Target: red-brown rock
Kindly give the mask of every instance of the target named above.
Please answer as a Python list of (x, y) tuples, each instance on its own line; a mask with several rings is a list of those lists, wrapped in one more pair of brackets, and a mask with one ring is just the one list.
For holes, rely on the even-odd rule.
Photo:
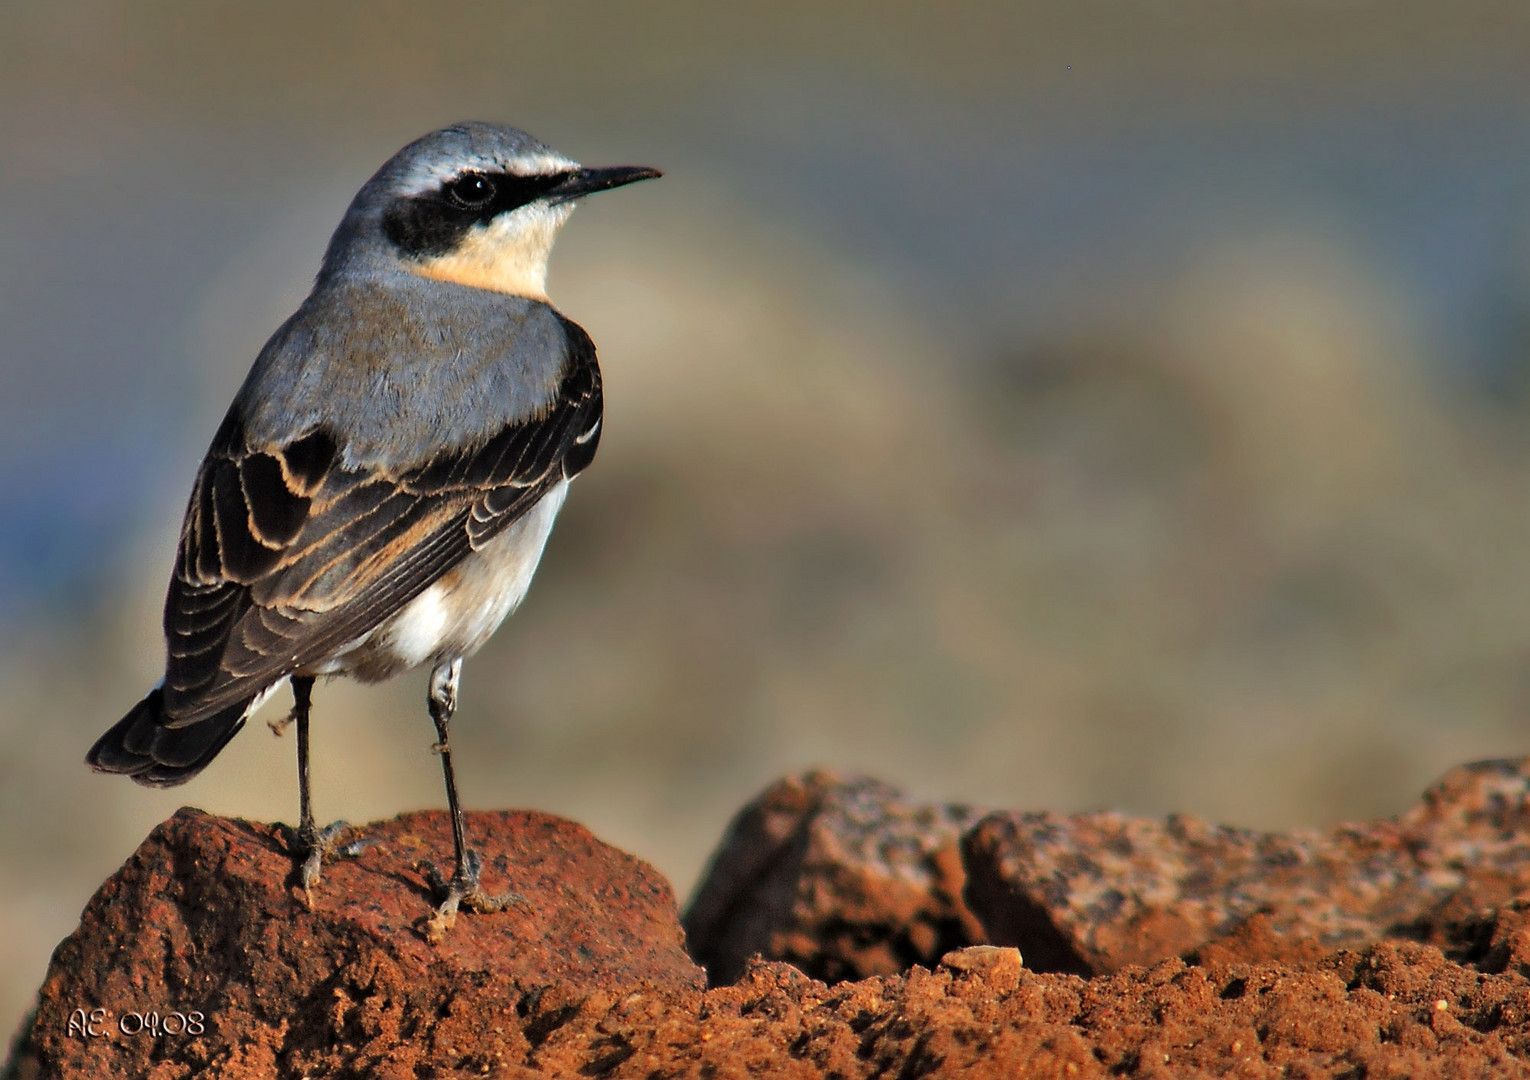
[(752, 955), (790, 962), (808, 974), (829, 982), (899, 972), (917, 963), (932, 966), (945, 951), (981, 941), (981, 928), (962, 902), (964, 876), (959, 853), (959, 836), (979, 815), (968, 806), (916, 804), (885, 783), (864, 776), (843, 779), (829, 772), (816, 771), (778, 781), (744, 808), (731, 823), (684, 917), (693, 956), (707, 968), (713, 986), (736, 980)]
[(470, 814), (468, 830), (483, 856), (485, 888), (516, 891), (525, 901), (494, 915), (462, 915), (441, 945), (429, 945), (417, 927), (431, 907), (420, 861), (449, 859), (452, 846), (448, 817), (440, 812), (411, 814), (367, 827), (371, 847), (326, 868), (310, 911), (294, 889), (293, 864), (272, 828), (184, 809), (157, 829), (87, 906), (79, 929), (57, 948), (42, 990), (29, 1051), (43, 1077), (340, 1076), (417, 1077), (422, 1068), (474, 1073), (526, 1059), (539, 1032), (590, 992), (700, 988), (704, 974), (686, 956), (669, 883), (645, 864), (596, 840), (577, 824), (539, 814), (508, 812)]
[[(1245, 1078), (1324, 1077), (1494, 1078), (1530, 1076), (1530, 984), (1520, 973), (1486, 974), (1450, 962), (1431, 946), (1387, 943), (1305, 964), (1240, 963), (1193, 966), (1175, 960), (1092, 978), (1027, 972), (998, 958), (954, 956), (938, 968), (827, 986), (782, 963), (753, 963), (736, 984), (704, 992), (676, 986), (611, 993), (525, 995), (479, 1036), (515, 1046), (517, 1053), (482, 1064), (482, 1055), (444, 1052), (440, 1036), (398, 1060), (350, 1067), (320, 1056), (284, 1057), (282, 1040), (256, 1034), (241, 1057), (214, 1063), (198, 1075), (213, 1080), (308, 1076), (499, 1077), (719, 1078), (1040, 1077), (1070, 1078), (1216, 1076)], [(109, 1072), (90, 1075), (170, 1077), (187, 1073), (160, 1065), (151, 1072)]]
[[(368, 828), (381, 843), (327, 870), (311, 911), (299, 902), (290, 862), (271, 828), (184, 811), (160, 827), (88, 905), (80, 927), (56, 952), (29, 1037), (4, 1074), (7, 1080), (88, 1077), (233, 1080), (275, 1077), (979, 1077), (1530, 1077), (1530, 899), (1504, 899), (1526, 880), (1527, 763), (1493, 763), (1456, 770), (1401, 819), (1324, 834), (1264, 835), (1093, 815), (1027, 821), (1070, 826), (1043, 836), (1058, 892), (1038, 892), (1037, 911), (1089, 914), (1095, 933), (1060, 940), (1083, 962), (1111, 961), (1118, 969), (1092, 977), (1040, 972), (1012, 948), (972, 944), (905, 971), (827, 985), (782, 962), (747, 962), (734, 983), (707, 990), (686, 955), (668, 886), (646, 865), (598, 842), (577, 825), (532, 813), (473, 814), (469, 824), (486, 857), (486, 886), (519, 891), (527, 902), (497, 916), (466, 915), (435, 948), (416, 929), (429, 907), (419, 861), (451, 849), (445, 814), (416, 814)], [(896, 911), (927, 921), (931, 895), (951, 887), (928, 863), (960, 816), (914, 808), (885, 786), (818, 775), (783, 784), (750, 825), (777, 843), (744, 848), (797, 858), (798, 877), (744, 863), (750, 882), (818, 882), (801, 934), (820, 926), (840, 950), (831, 898), (848, 896), (850, 916), (893, 941)], [(909, 875), (920, 886), (891, 906), (865, 883), (848, 889), (866, 865)], [(1127, 932), (1109, 920), (1130, 907), (1127, 923), (1158, 949), (1195, 948), (1148, 965), (1122, 962)], [(1372, 932), (1394, 938), (1335, 951), (1325, 938)], [(122, 1030), (121, 1018), (157, 1011), (159, 1034)], [(164, 1016), (196, 1011), (200, 1031), (165, 1030)], [(969, 858), (986, 836), (1007, 836), (991, 817), (969, 835)], [(82, 1018), (102, 1035), (79, 1033)]]
[(989, 941), (1019, 946), (1033, 970), (1095, 974), (1188, 954), (1230, 934), (1241, 937), (1240, 955), (1295, 958), (1393, 936), (1432, 939), (1464, 912), (1506, 902), (1530, 886), (1530, 764), (1530, 760), (1475, 763), (1452, 771), (1412, 810), (1395, 819), (1319, 832), (1258, 833), (1176, 816), (1161, 823), (1108, 812), (1066, 817), (1047, 813), (994, 813), (963, 838), (968, 903), (983, 923)]

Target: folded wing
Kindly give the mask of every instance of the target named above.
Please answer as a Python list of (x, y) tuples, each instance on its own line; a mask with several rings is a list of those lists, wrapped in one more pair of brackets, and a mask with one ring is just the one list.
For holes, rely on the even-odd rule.
[(189, 726), (256, 695), (277, 680), (321, 660), (380, 625), (454, 565), (516, 521), (556, 484), (583, 471), (595, 454), (602, 416), (601, 382), (593, 345), (578, 325), (565, 321), (570, 361), (555, 396), (541, 412), (504, 428), (485, 443), (452, 451), (403, 470), (346, 468), (337, 435), (320, 427), (282, 446), (248, 448), (237, 416), (231, 414), (216, 437), (192, 493), (164, 614), (169, 656), (163, 692), (164, 722), (171, 727)]

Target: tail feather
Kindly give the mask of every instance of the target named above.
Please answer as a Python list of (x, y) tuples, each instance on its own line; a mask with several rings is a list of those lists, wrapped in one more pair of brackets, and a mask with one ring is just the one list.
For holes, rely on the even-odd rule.
[(169, 727), (163, 709), (163, 692), (157, 687), (96, 741), (86, 757), (86, 762), (97, 771), (129, 775), (137, 782), (148, 786), (167, 787), (184, 783), (201, 771), (241, 729), (254, 701), (241, 702), (213, 715), (184, 727)]

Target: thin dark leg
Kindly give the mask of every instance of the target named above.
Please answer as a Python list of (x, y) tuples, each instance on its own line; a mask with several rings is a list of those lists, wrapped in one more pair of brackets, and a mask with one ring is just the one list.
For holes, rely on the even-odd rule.
[(455, 711), (462, 661), (458, 659), (436, 667), (431, 676), (428, 703), (438, 740), (433, 748), (441, 757), (453, 832), (455, 865), (451, 879), (444, 879), (431, 867), (430, 877), (441, 902), (425, 926), (426, 938), (437, 943), (454, 924), (459, 906), (483, 913), (498, 911), (513, 903), (522, 902), (522, 898), (511, 892), (498, 897), (487, 894), (480, 885), (480, 862), (477, 852), (466, 846), (465, 821), (458, 796), (449, 743), (449, 725)]
[(312, 810), (310, 772), (310, 733), (309, 728), (312, 690), (314, 682), (312, 677), (293, 676), (290, 680), (294, 699), (292, 714), (297, 726), (297, 752), (300, 802), (300, 816), (299, 833), (306, 838), (312, 839), (317, 832)]
[[(323, 859), (336, 853), (337, 840), (349, 827), (344, 821), (338, 821), (321, 829), (316, 824), (312, 807), (310, 771), (310, 732), (309, 725), (314, 678), (294, 675), (290, 679), (294, 700), (293, 709), (287, 720), (296, 722), (300, 810), (300, 821), (297, 830), (289, 830), (288, 843), (294, 854), (303, 858), (300, 868), (300, 877), (306, 903), (312, 908), (312, 887), (320, 882)], [(342, 853), (354, 853), (358, 846), (352, 843)], [(273, 725), (273, 730), (278, 732), (286, 726), (285, 722), (279, 727)]]
[(449, 742), (449, 725), (455, 711), (457, 690), (460, 679), (461, 660), (457, 660), (432, 672), (428, 706), (439, 739), (432, 749), (440, 755), (453, 831), (455, 864), (453, 879), (465, 878), (467, 871), (467, 850), (465, 838), (465, 823), (458, 796)]

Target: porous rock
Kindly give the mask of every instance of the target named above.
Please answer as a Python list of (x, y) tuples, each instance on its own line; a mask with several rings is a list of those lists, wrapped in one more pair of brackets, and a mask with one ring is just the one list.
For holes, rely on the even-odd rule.
[[(903, 971), (829, 984), (780, 961), (747, 961), (731, 984), (703, 989), (701, 972), (686, 958), (669, 888), (651, 869), (562, 820), (526, 813), (472, 814), (469, 828), (486, 855), (486, 886), (519, 891), (525, 902), (495, 916), (465, 915), (437, 947), (418, 931), (429, 904), (419, 862), (451, 850), (445, 814), (417, 814), (367, 828), (379, 844), (327, 870), (311, 911), (300, 902), (289, 860), (273, 828), (182, 811), (158, 829), (88, 905), (79, 929), (56, 952), (29, 1035), (4, 1073), (7, 1079), (98, 1077), (233, 1080), (272, 1077), (813, 1077), (1204, 1076), (1530, 1077), (1530, 899), (1509, 897), (1524, 885), (1528, 763), (1488, 763), (1454, 771), (1407, 815), (1371, 826), (1290, 837), (1224, 831), (1241, 845), (1219, 869), (1208, 853), (1222, 831), (1181, 827), (1155, 837), (1140, 821), (1100, 829), (1098, 814), (1053, 820), (1092, 826), (1049, 837), (1063, 874), (1056, 898), (1093, 896), (1104, 924), (1121, 905), (1097, 899), (1113, 886), (1165, 920), (1157, 948), (1180, 948), (1208, 928), (1215, 935), (1182, 955), (1092, 975), (1037, 971), (1034, 958), (1003, 946), (970, 943)], [(202, 1033), (166, 1030), (165, 1013), (203, 1012)], [(121, 1030), (119, 1017), (160, 1012), (159, 1033)], [(75, 1011), (109, 1010), (96, 1035), (71, 1030)], [(1259, 906), (1222, 934), (1216, 910), (1240, 911), (1250, 893)], [(1391, 938), (1336, 949), (1328, 937), (1375, 931)], [(1119, 879), (1079, 869), (1121, 859)], [(968, 849), (995, 829), (991, 816), (969, 834)], [(868, 798), (902, 797), (862, 785)], [(1080, 842), (1064, 863), (1064, 837)], [(1168, 851), (1157, 878), (1151, 860)], [(1339, 853), (1356, 857), (1346, 875)]]
[(1111, 1076), (1345, 1077), (1530, 1077), (1530, 983), (1519, 973), (1488, 974), (1450, 962), (1431, 945), (1385, 943), (1303, 964), (1163, 962), (1094, 978), (1027, 972), (998, 960), (953, 964), (828, 986), (781, 962), (752, 962), (735, 984), (703, 992), (676, 984), (621, 992), (528, 995), (504, 1012), (499, 1033), (480, 1028), (478, 1038), (516, 1045), (517, 1054), (486, 1062), (467, 1031), (457, 1035), (471, 1051), (446, 1052), (439, 1037), (397, 1066), (377, 1061), (359, 1069), (313, 1055), (299, 1061), (253, 1039), (243, 1059), (217, 1062), (195, 1075), (179, 1067), (92, 1075), (168, 1077), (194, 1075), (220, 1080), (308, 1076), (461, 1078), (606, 1077), (819, 1078), (1039, 1076), (1103, 1080)]
[(1478, 762), (1452, 771), (1401, 817), (1329, 830), (1267, 833), (1216, 825), (1183, 815), (1155, 821), (1116, 814), (993, 813), (963, 837), (968, 904), (984, 925), (987, 941), (1018, 946), (1034, 970), (1097, 974), (1209, 949), (1222, 956), (1301, 959), (1390, 937), (1444, 941), (1449, 925), (1482, 908), (1506, 903), (1530, 887), (1530, 760)]
[(521, 899), (493, 916), (462, 915), (438, 946), (426, 941), (421, 922), (432, 908), (422, 864), (429, 859), (449, 863), (452, 843), (448, 817), (440, 812), (410, 814), (367, 827), (368, 848), (328, 866), (308, 908), (295, 884), (292, 862), (275, 828), (184, 809), (158, 827), (88, 904), (78, 929), (54, 953), (25, 1051), (26, 1067), (45, 1077), (223, 1077), (350, 1075), (415, 1078), (423, 1067), (477, 1074), (508, 1061), (525, 1061), (544, 1017), (593, 992), (700, 988), (704, 976), (686, 955), (669, 884), (648, 865), (599, 841), (580, 825), (524, 811), (469, 814), (468, 832), (483, 856), (485, 888), (514, 891)]
[(910, 800), (892, 786), (866, 776), (842, 778), (828, 771), (814, 771), (780, 780), (747, 805), (732, 821), (683, 918), (692, 953), (706, 968), (713, 986), (734, 981), (753, 955), (788, 962), (826, 983), (902, 971), (917, 963), (932, 967), (946, 951), (982, 941), (981, 928), (962, 902), (964, 877), (959, 848), (960, 836), (980, 815), (963, 804), (923, 804)]

